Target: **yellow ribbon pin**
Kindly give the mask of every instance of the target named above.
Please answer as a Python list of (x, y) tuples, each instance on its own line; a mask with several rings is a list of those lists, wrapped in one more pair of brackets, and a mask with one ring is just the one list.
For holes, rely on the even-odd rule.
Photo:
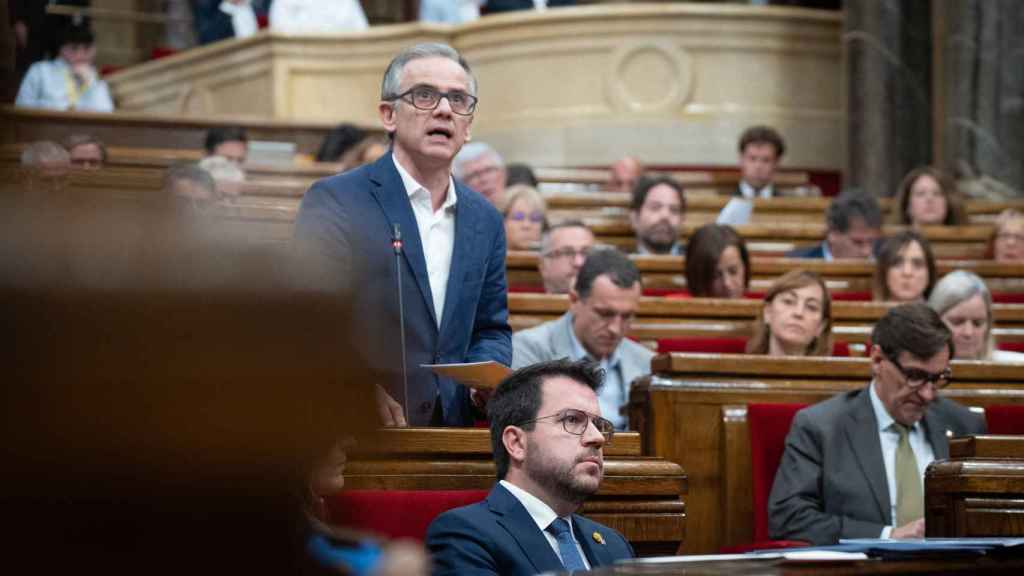
[(605, 541), (603, 537), (599, 532), (595, 531), (592, 535), (593, 540), (601, 545), (605, 545)]

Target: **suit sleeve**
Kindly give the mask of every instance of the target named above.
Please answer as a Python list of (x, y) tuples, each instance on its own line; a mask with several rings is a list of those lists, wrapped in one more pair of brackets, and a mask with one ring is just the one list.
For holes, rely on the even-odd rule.
[(303, 268), (300, 272), (303, 278), (312, 282), (314, 287), (330, 290), (345, 288), (352, 274), (353, 268), (347, 211), (324, 182), (318, 182), (304, 195), (295, 224), (292, 248)]
[(491, 222), (497, 229), (488, 259), (479, 302), (473, 324), (473, 329), (466, 361), (471, 362), (493, 360), (510, 367), (512, 361), (511, 329), (508, 323), (508, 309), (507, 286), (505, 257), (506, 253), (506, 243), (503, 224), (495, 211)]
[(433, 560), (432, 576), (458, 576), (462, 575), (479, 576), (498, 576), (498, 567), (488, 544), (482, 537), (482, 532), (467, 518), (450, 512), (441, 515), (431, 524), (428, 530), (425, 544)]
[(816, 545), (836, 544), (840, 538), (878, 538), (884, 525), (826, 513), (823, 493), (825, 481), (822, 432), (813, 425), (805, 411), (797, 412), (786, 440), (785, 450), (769, 498), (769, 530), (771, 538), (808, 541)]

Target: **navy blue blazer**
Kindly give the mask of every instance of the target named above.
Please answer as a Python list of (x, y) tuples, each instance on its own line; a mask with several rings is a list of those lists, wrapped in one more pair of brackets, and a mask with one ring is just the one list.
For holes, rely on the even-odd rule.
[(436, 318), (423, 249), (411, 204), (390, 152), (374, 163), (316, 182), (304, 196), (295, 225), (294, 240), (299, 249), (320, 258), (322, 278), (330, 284), (349, 287), (356, 319), (358, 352), (384, 379), (381, 383), (398, 403), (405, 405), (402, 384), (396, 260), (391, 243), (393, 224), (399, 224), (404, 243), (401, 259), (409, 389), (409, 425), (428, 426), (439, 397), (445, 426), (469, 426), (475, 421), (467, 388), (419, 366), (423, 364), (467, 362), (493, 360), (509, 366), (512, 358), (511, 331), (508, 322), (504, 227), (500, 213), (482, 196), (456, 181), (455, 239), (440, 329)]
[(797, 248), (785, 254), (786, 257), (791, 258), (818, 259), (823, 259), (825, 258), (823, 243), (819, 243), (812, 246)]
[[(426, 544), (433, 561), (432, 576), (459, 575), (475, 575), (530, 576), (547, 571), (560, 572), (565, 570), (559, 558), (523, 505), (502, 484), (496, 484), (485, 501), (448, 511), (437, 517), (428, 528)], [(571, 518), (575, 536), (580, 543), (592, 568), (610, 565), (617, 560), (635, 557), (631, 546), (619, 532), (575, 514)]]

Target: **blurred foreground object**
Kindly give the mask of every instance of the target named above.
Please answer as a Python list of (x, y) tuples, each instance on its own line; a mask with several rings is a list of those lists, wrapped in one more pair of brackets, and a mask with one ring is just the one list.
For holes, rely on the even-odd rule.
[(3, 348), (10, 368), (2, 400), (0, 455), (5, 464), (0, 497), (6, 520), (0, 536), (14, 556), (6, 560), (50, 571), (102, 567), (104, 572), (296, 573), (307, 570), (300, 556), (305, 524), (302, 501), (310, 468), (343, 434), (366, 437), (375, 414), (368, 387), (374, 380), (349, 353), (350, 325), (344, 294), (319, 290), (306, 280), (305, 267), (283, 250), (232, 243), (170, 202), (137, 203), (100, 199), (5, 181), (0, 187), (0, 294), (8, 339)]

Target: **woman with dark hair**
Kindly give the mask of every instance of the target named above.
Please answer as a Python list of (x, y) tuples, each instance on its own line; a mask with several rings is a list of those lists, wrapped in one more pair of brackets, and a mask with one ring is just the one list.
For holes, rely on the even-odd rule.
[(911, 302), (928, 298), (936, 281), (936, 268), (935, 259), (928, 240), (913, 230), (906, 230), (886, 239), (879, 250), (874, 278), (874, 299), (881, 301)]
[(893, 224), (917, 226), (936, 225), (962, 225), (968, 223), (956, 185), (944, 174), (930, 165), (913, 169), (903, 180), (900, 186), (896, 204), (890, 219)]
[(749, 285), (750, 277), (750, 265), (749, 254), (744, 240), (730, 225), (708, 224), (698, 229), (691, 238), (688, 245), (685, 266), (688, 292), (695, 297), (734, 298), (742, 298)]
[(831, 354), (831, 296), (821, 276), (814, 272), (797, 269), (787, 273), (775, 281), (766, 293), (762, 315), (757, 318), (753, 337), (747, 344), (746, 353), (776, 356), (826, 356)]
[(341, 124), (331, 130), (322, 142), (316, 157), (316, 162), (340, 162), (343, 154), (358, 144), (366, 138), (366, 132), (363, 130), (351, 124)]

